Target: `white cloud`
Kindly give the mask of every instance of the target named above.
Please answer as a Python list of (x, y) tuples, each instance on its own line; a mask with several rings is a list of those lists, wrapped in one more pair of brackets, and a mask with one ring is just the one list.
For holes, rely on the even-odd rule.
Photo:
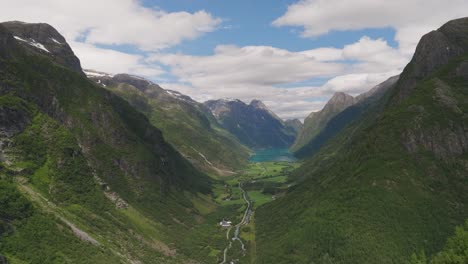
[[(244, 86), (246, 85), (236, 86), (222, 87), (218, 89), (214, 88), (209, 88), (173, 83), (160, 83), (160, 86), (166, 89), (175, 90), (190, 96), (195, 100), (202, 102), (213, 99), (226, 98), (232, 98), (239, 99), (247, 103), (254, 99), (260, 99), (274, 112), (284, 119), (291, 119), (295, 118), (302, 119), (313, 111), (318, 111), (326, 102), (327, 93), (320, 87), (302, 87), (283, 89), (285, 88), (277, 88), (270, 86)], [(315, 101), (310, 99), (315, 97)]]
[[(323, 47), (296, 52), (269, 46), (247, 46), (219, 45), (210, 56), (194, 56), (182, 54), (166, 54), (163, 49), (197, 37), (221, 27), (221, 20), (205, 11), (169, 13), (159, 9), (145, 7), (137, 0), (66, 1), (62, 0), (20, 0), (14, 1), (0, 0), (3, 4), (0, 10), (0, 20), (22, 20), (28, 22), (46, 22), (57, 28), (66, 38), (82, 62), (83, 67), (114, 73), (125, 72), (160, 80), (166, 77), (164, 69), (158, 65), (166, 65), (178, 81), (162, 83), (163, 87), (180, 91), (200, 101), (225, 97), (239, 98), (247, 102), (254, 98), (262, 100), (283, 118), (299, 117), (303, 118), (312, 111), (318, 110), (334, 92), (341, 91), (356, 94), (363, 92), (393, 75), (398, 74), (409, 60), (416, 44), (422, 34), (438, 27), (447, 20), (463, 15), (468, 6), (468, 1), (413, 0), (409, 1), (358, 0), (352, 1), (328, 0), (302, 0), (290, 6), (285, 14), (272, 23), (276, 26), (298, 26), (303, 28), (302, 37), (314, 37), (335, 30), (354, 30), (368, 28), (393, 27), (396, 31), (395, 39), (399, 44), (399, 48), (393, 48), (383, 39), (374, 39), (364, 36), (358, 41), (340, 48)], [(105, 48), (101, 45), (130, 45), (140, 50), (142, 54), (131, 54)], [(314, 83), (324, 79), (329, 80), (321, 86), (308, 86), (303, 83)]]
[[(218, 46), (211, 56), (193, 56), (181, 54), (154, 54), (148, 60), (170, 66), (173, 75), (186, 85), (174, 84), (162, 84), (163, 87), (169, 87), (191, 96), (198, 101), (220, 98), (237, 98), (248, 102), (253, 99), (259, 99), (263, 101), (282, 118), (303, 118), (312, 111), (318, 110), (334, 92), (345, 92), (355, 95), (366, 91), (389, 77), (400, 73), (404, 65), (408, 62), (409, 58), (390, 46), (383, 39), (372, 39), (365, 36), (357, 42), (345, 46), (341, 49), (335, 48), (320, 48), (296, 52), (265, 46), (248, 46), (244, 47), (230, 46)], [(331, 78), (324, 85), (317, 87), (294, 87), (294, 83), (314, 80), (314, 78)], [(277, 88), (291, 85), (295, 88)]]
[(150, 61), (166, 64), (172, 68), (172, 72), (184, 82), (189, 82), (193, 85), (203, 87), (211, 87), (219, 89), (223, 87), (246, 85), (250, 86), (261, 85), (275, 85), (301, 81), (316, 77), (331, 77), (338, 72), (344, 70), (344, 65), (337, 63), (328, 63), (322, 62), (305, 53), (297, 52), (291, 52), (287, 50), (275, 48), (267, 46), (248, 46), (244, 47), (228, 46), (217, 46), (214, 54), (210, 56), (194, 56), (179, 54), (156, 54), (151, 57)]
[[(156, 8), (148, 8), (141, 5), (140, 1), (134, 0), (83, 0), (77, 1), (55, 0), (17, 0), (13, 1), (1, 0), (0, 21), (17, 20), (34, 23), (40, 22), (50, 24), (63, 34), (74, 51), (80, 59), (84, 68), (94, 69), (111, 73), (129, 73), (151, 77), (162, 75), (163, 71), (159, 66), (146, 63), (144, 59), (146, 52), (168, 47), (178, 44), (185, 40), (191, 40), (216, 29), (220, 25), (221, 20), (204, 11), (200, 11), (192, 13), (184, 12), (177, 12), (169, 13)], [(129, 45), (144, 51), (139, 55), (122, 52), (109, 48), (102, 48), (102, 45)]]
[(408, 61), (409, 61), (410, 57), (402, 53), (398, 50), (389, 46), (385, 40), (381, 39), (372, 39), (364, 35), (358, 42), (351, 44), (345, 46), (342, 51), (342, 59), (347, 60), (356, 60), (357, 62), (354, 66), (354, 72), (366, 73), (367, 72), (377, 73), (396, 70), (401, 71)]
[(71, 42), (70, 45), (73, 46), (74, 53), (80, 58), (81, 64), (84, 69), (93, 69), (113, 74), (122, 73), (128, 73), (151, 77), (157, 76), (162, 74), (165, 72), (158, 66), (145, 63), (144, 57), (140, 55), (136, 55), (130, 54), (108, 49), (102, 49), (90, 44), (76, 42)]
[(323, 91), (328, 93), (341, 92), (345, 92), (354, 96), (364, 92), (376, 85), (391, 77), (399, 74), (401, 72), (396, 70), (397, 71), (392, 71), (377, 73), (360, 73), (341, 75), (334, 78), (326, 82), (322, 87)]
[(53, 25), (70, 41), (80, 38), (84, 39), (86, 43), (112, 45), (134, 45), (144, 50), (153, 50), (167, 47), (178, 44), (184, 40), (190, 40), (196, 38), (205, 33), (215, 30), (221, 22), (221, 20), (204, 11), (199, 11), (194, 13), (182, 12), (167, 13), (161, 10), (144, 7), (137, 0), (82, 0), (78, 1), (48, 0), (39, 1), (35, 0), (20, 0), (10, 1), (2, 0), (3, 4), (0, 13), (0, 20), (20, 20), (26, 22), (44, 22)]
[(468, 1), (464, 0), (452, 0), (448, 1), (434, 0), (396, 0), (392, 1), (380, 0), (355, 0), (351, 1), (333, 0), (302, 0), (289, 6), (287, 12), (272, 23), (276, 26), (294, 26), (303, 27), (302, 37), (312, 37), (321, 35), (334, 30), (342, 31), (374, 28), (393, 27), (396, 31), (396, 39), (399, 43), (400, 48), (402, 53), (409, 55), (413, 53), (415, 47), (421, 36), (429, 31), (437, 28), (449, 20), (465, 16), (468, 9)]

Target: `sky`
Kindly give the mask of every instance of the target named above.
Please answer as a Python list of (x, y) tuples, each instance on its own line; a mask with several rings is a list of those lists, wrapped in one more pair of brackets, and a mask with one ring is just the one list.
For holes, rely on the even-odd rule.
[(167, 89), (177, 90), (201, 102), (212, 99), (225, 98), (237, 98), (249, 103), (253, 99), (260, 99), (283, 119), (304, 118), (312, 112), (320, 110), (335, 92), (345, 92), (354, 96), (366, 91), (390, 77), (399, 74), (410, 59), (421, 36), (452, 19), (468, 16), (468, 1), (462, 0), (296, 0), (82, 0), (1, 0), (0, 21), (44, 22), (54, 26), (65, 38), (81, 61), (83, 68), (112, 73), (129, 73), (147, 78)]

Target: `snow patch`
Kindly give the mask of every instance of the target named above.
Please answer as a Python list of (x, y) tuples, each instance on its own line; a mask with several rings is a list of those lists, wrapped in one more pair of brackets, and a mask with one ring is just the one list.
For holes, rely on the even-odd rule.
[(26, 43), (32, 46), (42, 50), (48, 53), (50, 53), (50, 51), (42, 44), (38, 42), (33, 39), (31, 39), (31, 41), (26, 40), (17, 36), (14, 36), (15, 39)]
[(89, 70), (83, 70), (84, 73), (89, 77), (113, 77), (113, 75), (106, 73), (100, 72)]
[(194, 101), (191, 98), (177, 91), (171, 90), (165, 90), (167, 93), (173, 97), (174, 97), (182, 101), (189, 102), (187, 103), (191, 103)]
[(27, 42), (28, 42), (28, 41), (17, 36), (14, 36), (14, 38), (20, 41)]
[(51, 40), (57, 44), (61, 45), (64, 44), (60, 42), (53, 38), (50, 38)]
[(166, 92), (175, 97), (181, 97), (182, 95), (178, 92), (170, 90), (165, 90)]

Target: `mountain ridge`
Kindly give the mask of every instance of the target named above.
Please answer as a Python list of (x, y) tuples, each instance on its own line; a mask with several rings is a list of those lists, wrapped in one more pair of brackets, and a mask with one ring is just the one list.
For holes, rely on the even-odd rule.
[(196, 167), (210, 174), (221, 176), (231, 175), (236, 170), (246, 164), (249, 154), (249, 150), (241, 144), (218, 124), (216, 119), (204, 105), (195, 101), (191, 98), (176, 91), (167, 90), (144, 78), (127, 74), (117, 74), (113, 75), (86, 70), (88, 78), (112, 92), (124, 98), (133, 106), (148, 117), (153, 125), (161, 129), (168, 140), (174, 146)]
[(331, 136), (337, 133), (345, 126), (360, 115), (364, 108), (372, 102), (384, 95), (384, 93), (396, 83), (399, 77), (394, 76), (375, 86), (366, 92), (354, 97), (350, 95), (340, 92), (335, 93), (321, 111), (311, 113), (304, 121), (304, 124), (296, 140), (290, 149), (297, 156), (302, 158), (319, 149), (327, 140)]
[(210, 110), (222, 126), (238, 138), (240, 142), (252, 148), (258, 148), (281, 147), (286, 148), (290, 146), (294, 140), (295, 136), (294, 130), (288, 129), (282, 120), (260, 101), (255, 99), (248, 104), (240, 100), (232, 100), (221, 99), (217, 100), (210, 100), (204, 103)]

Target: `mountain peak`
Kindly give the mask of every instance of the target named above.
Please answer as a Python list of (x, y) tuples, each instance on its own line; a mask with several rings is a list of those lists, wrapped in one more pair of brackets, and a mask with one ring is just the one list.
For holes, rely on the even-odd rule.
[(354, 97), (350, 95), (343, 92), (335, 92), (330, 100), (330, 102), (342, 102), (347, 100), (351, 100), (355, 98)]
[(292, 129), (288, 129), (282, 120), (275, 114), (271, 111), (259, 100), (252, 100), (248, 105), (240, 100), (229, 101), (221, 99), (219, 100), (210, 100), (204, 103), (224, 128), (233, 134), (241, 142), (250, 147), (256, 148), (279, 147), (285, 147), (290, 145), (294, 140), (296, 132)]
[(424, 35), (419, 42), (416, 48), (415, 52), (411, 61), (405, 69), (402, 75), (397, 96), (397, 101), (401, 101), (408, 96), (415, 87), (417, 81), (428, 76), (442, 66), (447, 64), (451, 60), (467, 52), (468, 50), (468, 18), (464, 18), (453, 20), (448, 22), (438, 29), (430, 32)]
[(45, 23), (28, 23), (17, 21), (3, 22), (1, 24), (13, 37), (16, 43), (24, 47), (33, 52), (40, 53), (40, 54), (50, 56), (53, 60), (55, 62), (75, 71), (82, 73), (80, 61), (75, 55), (63, 36), (53, 27)]
[(268, 110), (267, 106), (261, 101), (257, 99), (253, 99), (250, 103), (250, 106), (257, 108), (262, 109)]
[(356, 100), (355, 99), (354, 97), (343, 92), (335, 92), (331, 99), (329, 100), (324, 108), (325, 112), (328, 109), (343, 109), (350, 106), (354, 104)]

